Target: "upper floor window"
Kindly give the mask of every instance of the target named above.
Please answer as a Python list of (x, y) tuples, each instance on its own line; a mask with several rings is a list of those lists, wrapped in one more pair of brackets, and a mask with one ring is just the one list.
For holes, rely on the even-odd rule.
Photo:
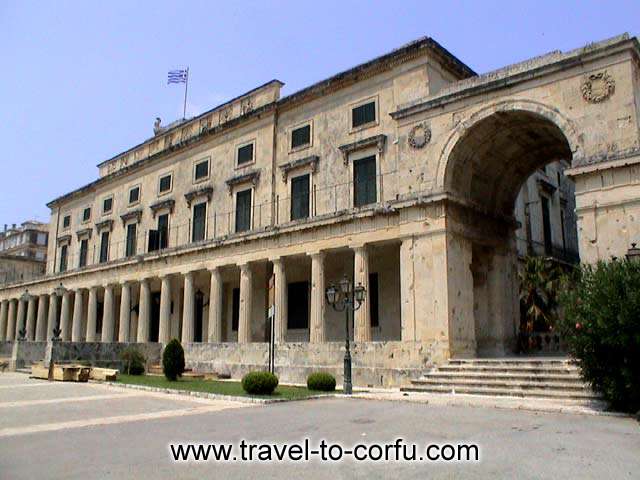
[(357, 106), (352, 109), (352, 128), (356, 128), (376, 121), (376, 101), (371, 101), (364, 104)]
[(237, 164), (238, 166), (254, 162), (254, 143), (252, 142), (245, 145), (238, 147), (237, 152)]
[(60, 258), (59, 271), (64, 273), (67, 269), (68, 257), (68, 246), (66, 245), (62, 245), (60, 251)]
[(206, 216), (207, 202), (197, 204), (193, 207), (192, 230), (192, 242), (200, 241), (205, 239), (206, 235)]
[(88, 222), (91, 218), (91, 209), (92, 208), (88, 207), (84, 209), (82, 215), (82, 222)]
[(109, 257), (109, 239), (110, 235), (108, 230), (101, 233), (100, 253), (99, 262), (104, 263), (108, 261)]
[(209, 159), (197, 162), (194, 166), (194, 182), (198, 182), (207, 179), (209, 176)]
[(168, 174), (161, 177), (160, 176), (159, 183), (159, 194), (162, 194), (170, 192), (172, 187), (172, 174)]
[(247, 231), (251, 229), (252, 189), (237, 192), (236, 199), (235, 230), (237, 233)]
[(108, 197), (103, 200), (103, 214), (107, 214), (112, 212), (113, 208), (113, 197)]
[(131, 223), (127, 225), (126, 234), (126, 247), (125, 256), (128, 257), (132, 256), (136, 254), (137, 238), (137, 223)]
[(294, 129), (293, 129), (291, 133), (291, 149), (294, 149), (309, 145), (311, 144), (311, 124), (307, 124)]
[(88, 250), (88, 239), (82, 239), (80, 245), (79, 264), (77, 265), (81, 268), (86, 266), (87, 264)]
[(65, 215), (63, 218), (62, 225), (63, 229), (66, 229), (70, 227), (71, 223), (71, 215)]
[(358, 160), (355, 160), (353, 164), (354, 180), (354, 206), (359, 207), (377, 202), (376, 166), (376, 156), (372, 155)]
[(295, 220), (307, 218), (309, 217), (309, 193), (310, 175), (306, 174), (291, 179), (291, 220)]
[(140, 199), (140, 186), (135, 186), (129, 189), (129, 197), (128, 201), (129, 205), (132, 205), (138, 203)]

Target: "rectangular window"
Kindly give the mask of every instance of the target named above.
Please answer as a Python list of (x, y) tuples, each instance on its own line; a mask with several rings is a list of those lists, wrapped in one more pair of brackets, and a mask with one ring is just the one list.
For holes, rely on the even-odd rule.
[(59, 271), (64, 273), (67, 269), (68, 253), (68, 247), (67, 245), (63, 245), (60, 250), (60, 260)]
[(192, 242), (200, 241), (205, 239), (206, 227), (206, 210), (207, 204), (204, 202), (194, 206), (193, 209), (192, 232)]
[(232, 292), (232, 331), (238, 331), (239, 320), (240, 300), (240, 288), (234, 288)]
[(375, 101), (371, 101), (371, 102), (358, 106), (352, 109), (352, 128), (354, 128), (371, 123), (376, 121), (376, 106)]
[(310, 174), (306, 174), (291, 179), (291, 220), (295, 220), (307, 218), (309, 217), (309, 192)]
[(168, 248), (169, 242), (169, 214), (163, 214), (158, 217), (158, 229), (157, 227), (158, 235), (158, 249), (164, 249)]
[(126, 244), (126, 251), (125, 253), (126, 257), (130, 257), (136, 255), (137, 235), (137, 223), (132, 223), (127, 225)]
[(138, 202), (140, 198), (140, 188), (141, 187), (137, 186), (132, 188), (129, 191), (129, 204), (134, 204)]
[(236, 201), (235, 230), (237, 232), (243, 232), (251, 229), (251, 202), (252, 192), (251, 189), (248, 190), (241, 191), (236, 194)]
[(209, 160), (205, 160), (196, 164), (194, 170), (194, 181), (197, 182), (204, 179), (208, 178), (209, 174)]
[(254, 145), (255, 144), (252, 143), (239, 147), (237, 153), (237, 165), (241, 165), (252, 162), (254, 158)]
[(354, 161), (354, 206), (359, 207), (377, 202), (376, 171), (376, 155)]
[(159, 183), (159, 194), (167, 193), (171, 190), (172, 182), (172, 175), (170, 174), (164, 176), (160, 178)]
[(111, 212), (113, 208), (113, 199), (114, 198), (110, 197), (103, 200), (103, 214), (106, 214)]
[(70, 227), (71, 221), (71, 216), (69, 215), (67, 215), (63, 217), (63, 228), (65, 229)]
[(291, 139), (291, 149), (311, 144), (311, 125), (309, 124), (292, 130)]
[(366, 293), (369, 295), (370, 312), (371, 324), (372, 327), (379, 327), (379, 280), (378, 273), (369, 273), (369, 292)]
[(87, 222), (90, 220), (91, 216), (91, 209), (92, 208), (88, 207), (83, 210), (82, 219), (83, 222)]
[(309, 282), (295, 282), (288, 284), (288, 312), (287, 329), (305, 329), (309, 328)]
[(550, 217), (549, 202), (547, 198), (541, 195), (541, 204), (542, 212), (543, 228), (544, 244), (545, 254), (549, 255), (552, 254), (552, 243), (551, 228)]
[(99, 262), (104, 263), (108, 261), (109, 257), (109, 231), (104, 231), (101, 235), (100, 255)]
[(80, 269), (81, 267), (85, 267), (87, 265), (88, 245), (88, 240), (86, 239), (82, 239), (80, 245), (79, 265)]

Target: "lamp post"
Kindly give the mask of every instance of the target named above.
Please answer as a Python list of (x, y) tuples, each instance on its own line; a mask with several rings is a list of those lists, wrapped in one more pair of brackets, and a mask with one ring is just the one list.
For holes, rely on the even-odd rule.
[[(18, 341), (25, 341), (27, 333), (26, 326), (26, 312), (23, 316), (21, 328), (18, 331)], [(28, 303), (32, 297), (27, 288), (24, 293), (21, 295), (20, 299), (23, 303), (28, 304)]]
[[(53, 330), (53, 334), (52, 341), (60, 341), (61, 328), (60, 327), (60, 317), (56, 315), (56, 325)], [(59, 286), (55, 287), (53, 292), (60, 300), (68, 290), (60, 282)]]
[(640, 263), (640, 248), (636, 248), (637, 243), (632, 243), (626, 254), (626, 258), (630, 261), (636, 263)]
[(336, 312), (345, 311), (345, 345), (344, 368), (344, 375), (343, 392), (348, 395), (352, 394), (352, 362), (350, 348), (349, 325), (349, 313), (352, 313), (359, 309), (364, 300), (366, 293), (365, 288), (360, 284), (354, 288), (352, 283), (345, 275), (338, 285), (332, 284), (326, 289), (325, 294), (327, 301)]

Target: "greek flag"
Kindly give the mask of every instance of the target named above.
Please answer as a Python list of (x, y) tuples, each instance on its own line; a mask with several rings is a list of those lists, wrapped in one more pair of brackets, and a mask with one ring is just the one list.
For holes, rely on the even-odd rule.
[(183, 69), (185, 70), (173, 70), (168, 72), (168, 84), (177, 83), (185, 83), (187, 82), (188, 74), (188, 69)]

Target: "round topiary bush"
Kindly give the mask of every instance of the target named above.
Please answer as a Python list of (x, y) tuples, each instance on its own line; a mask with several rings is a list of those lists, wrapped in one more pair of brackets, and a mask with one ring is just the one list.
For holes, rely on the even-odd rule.
[(144, 374), (145, 370), (146, 358), (135, 346), (129, 346), (121, 352), (120, 357), (123, 362), (123, 373), (134, 375), (140, 375)]
[(262, 371), (257, 371), (255, 372), (251, 372), (245, 375), (242, 379), (242, 386), (245, 391), (250, 394), (263, 395), (271, 395), (278, 385), (278, 377), (270, 372)]
[(175, 381), (183, 374), (185, 367), (185, 361), (183, 348), (178, 340), (174, 338), (165, 347), (162, 358), (163, 371), (167, 379), (171, 381)]
[(317, 372), (309, 375), (307, 381), (307, 387), (309, 390), (322, 391), (335, 391), (336, 385), (336, 380), (334, 376), (328, 373), (324, 372)]
[(566, 282), (560, 296), (560, 303), (565, 315), (561, 321), (562, 333), (568, 344), (570, 352), (578, 361), (583, 378), (616, 409), (634, 413), (640, 411), (640, 264), (624, 260), (615, 260), (581, 267), (573, 278)]

